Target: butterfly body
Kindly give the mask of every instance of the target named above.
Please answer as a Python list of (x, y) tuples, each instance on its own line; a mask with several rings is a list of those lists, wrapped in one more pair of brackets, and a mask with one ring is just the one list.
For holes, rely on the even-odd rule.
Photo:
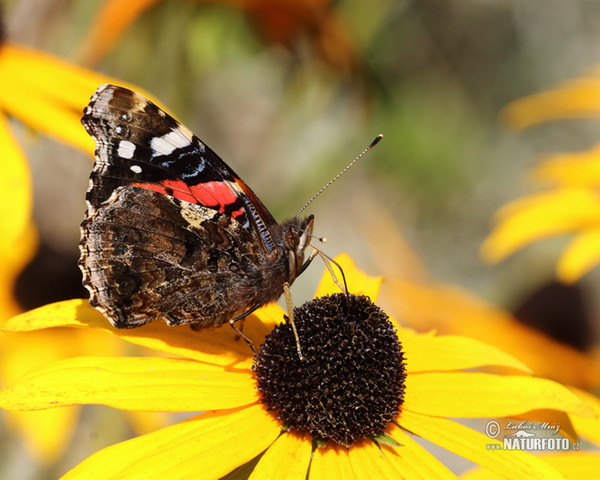
[(189, 323), (201, 328), (223, 324), (251, 309), (275, 301), (281, 296), (285, 284), (291, 284), (304, 268), (304, 254), (313, 226), (313, 216), (302, 219), (294, 218), (279, 224), (249, 187), (218, 156), (187, 129), (144, 97), (121, 87), (103, 85), (97, 91), (84, 111), (83, 124), (96, 143), (96, 159), (86, 198), (88, 209), (81, 228), (82, 233), (80, 265), (91, 304), (102, 312), (118, 328), (130, 328), (161, 319), (172, 325)]

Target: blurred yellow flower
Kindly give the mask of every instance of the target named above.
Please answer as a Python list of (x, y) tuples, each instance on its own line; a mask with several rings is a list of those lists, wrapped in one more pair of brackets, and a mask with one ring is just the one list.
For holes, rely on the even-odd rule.
[[(455, 478), (450, 472), (408, 434), (420, 436), (501, 475), (509, 471), (514, 478), (561, 478), (557, 471), (535, 456), (522, 451), (492, 450), (485, 446), (502, 443), (447, 418), (527, 416), (529, 412), (542, 410), (550, 417), (568, 414), (578, 418), (594, 417), (594, 410), (581, 398), (555, 382), (530, 376), (528, 368), (502, 351), (468, 338), (416, 334), (413, 330), (397, 327), (405, 363), (404, 397), (398, 414), (377, 441), (363, 439), (346, 448), (330, 444), (315, 444), (305, 432), (288, 431), (263, 403), (256, 388), (251, 351), (226, 328), (194, 332), (185, 326), (169, 327), (159, 321), (136, 329), (118, 330), (111, 328), (105, 318), (81, 299), (52, 304), (15, 317), (5, 324), (5, 330), (27, 332), (58, 326), (100, 330), (175, 357), (76, 357), (38, 367), (0, 392), (0, 406), (7, 409), (34, 410), (78, 404), (102, 404), (126, 410), (186, 412), (207, 411), (182, 422), (101, 450), (70, 471), (64, 478), (148, 478), (149, 473), (166, 478), (219, 478), (258, 457), (249, 478), (308, 478), (359, 478)], [(259, 345), (285, 314), (276, 304), (259, 309), (245, 324), (245, 333)], [(338, 257), (353, 293), (376, 298), (381, 280), (363, 275), (346, 255)], [(327, 271), (318, 289), (318, 295), (338, 292)], [(504, 374), (491, 372), (500, 367)]]
[[(484, 260), (495, 263), (538, 240), (571, 233), (574, 237), (559, 258), (557, 266), (557, 277), (565, 283), (575, 282), (592, 269), (600, 262), (600, 181), (600, 144), (586, 152), (564, 153), (550, 156), (532, 171), (531, 178), (546, 185), (545, 189), (511, 202), (500, 209), (494, 217), (495, 227), (483, 244), (481, 252)], [(517, 100), (506, 107), (503, 114), (509, 124), (517, 128), (523, 128), (542, 122), (561, 118), (596, 117), (600, 116), (600, 78), (596, 72), (588, 77), (571, 81), (553, 90)]]

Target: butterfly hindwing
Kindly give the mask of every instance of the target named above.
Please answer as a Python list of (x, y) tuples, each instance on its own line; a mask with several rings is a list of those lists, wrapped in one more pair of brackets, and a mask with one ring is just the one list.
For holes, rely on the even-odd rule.
[[(86, 285), (90, 291), (92, 304), (99, 307), (117, 327), (134, 327), (162, 317), (171, 324), (193, 322), (201, 326), (223, 323), (247, 306), (248, 298), (240, 295), (241, 290), (260, 281), (260, 250), (250, 234), (238, 223), (226, 215), (200, 205), (191, 204), (182, 209), (180, 200), (138, 187), (119, 187), (97, 213), (83, 223), (85, 243), (82, 252), (82, 260), (87, 278)], [(232, 284), (235, 288), (221, 288)]]

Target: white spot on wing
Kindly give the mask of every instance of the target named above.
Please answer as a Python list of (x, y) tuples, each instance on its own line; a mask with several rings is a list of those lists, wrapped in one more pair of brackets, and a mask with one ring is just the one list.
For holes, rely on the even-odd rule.
[(191, 134), (182, 128), (175, 128), (168, 133), (160, 137), (156, 137), (152, 138), (150, 145), (153, 151), (153, 156), (170, 155), (176, 148), (183, 148), (189, 146), (191, 143)]
[(119, 143), (118, 151), (118, 155), (122, 158), (129, 159), (133, 158), (135, 151), (135, 145), (131, 142), (124, 140)]
[(142, 168), (138, 165), (132, 165), (130, 168), (130, 170), (137, 174), (141, 173), (142, 172)]

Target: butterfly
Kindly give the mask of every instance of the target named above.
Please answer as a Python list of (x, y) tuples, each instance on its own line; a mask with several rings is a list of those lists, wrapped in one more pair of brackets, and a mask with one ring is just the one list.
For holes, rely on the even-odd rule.
[(95, 161), (86, 197), (87, 211), (81, 227), (80, 257), (79, 266), (83, 274), (83, 283), (89, 292), (91, 305), (100, 311), (117, 328), (137, 327), (155, 320), (164, 320), (168, 325), (190, 324), (199, 329), (237, 321), (265, 304), (276, 301), (306, 268), (314, 256), (304, 257), (313, 229), (314, 217), (292, 218), (279, 224), (257, 196), (224, 161), (188, 129), (144, 97), (126, 88), (106, 84), (99, 87), (84, 110), (83, 125), (96, 144)]

